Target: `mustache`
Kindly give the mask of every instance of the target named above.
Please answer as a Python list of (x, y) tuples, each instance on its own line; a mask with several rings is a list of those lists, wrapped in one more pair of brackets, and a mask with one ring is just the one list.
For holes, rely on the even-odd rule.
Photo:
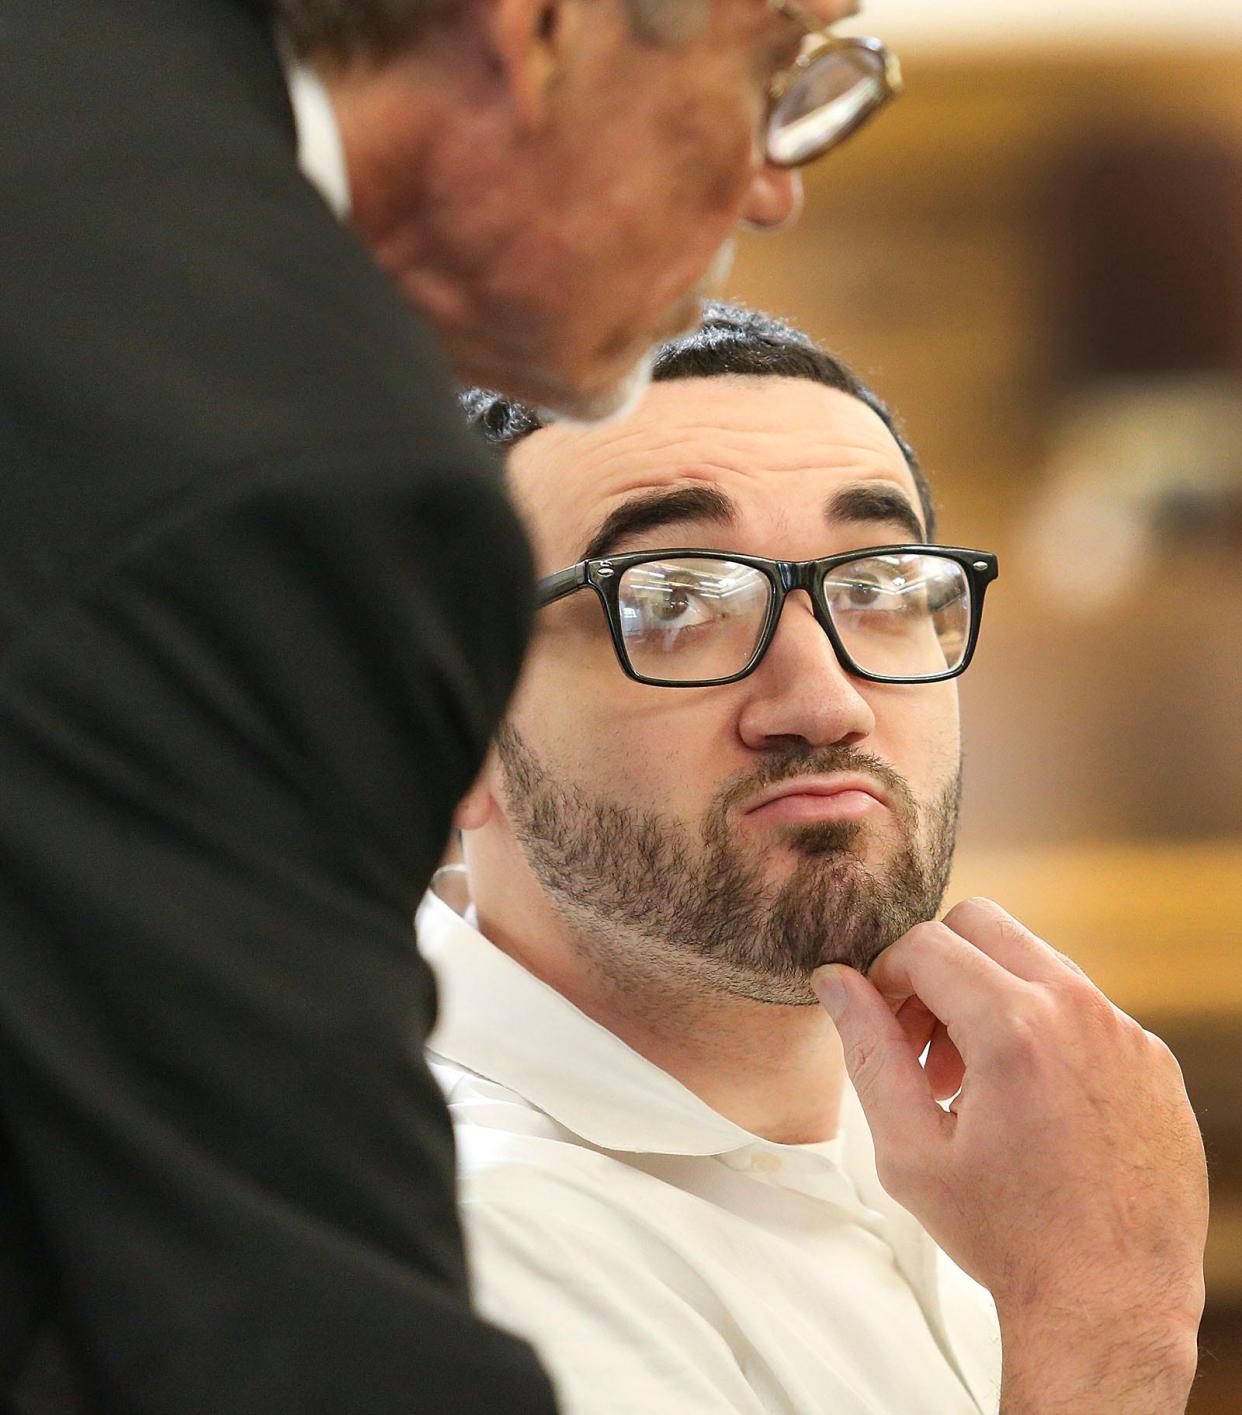
[(847, 744), (836, 744), (823, 748), (797, 748), (781, 752), (766, 760), (758, 769), (728, 783), (714, 798), (708, 815), (720, 820), (733, 808), (765, 788), (805, 775), (822, 775), (847, 772), (869, 777), (883, 788), (893, 802), (896, 813), (906, 821), (913, 821), (917, 815), (917, 801), (906, 779), (889, 764), (878, 757)]

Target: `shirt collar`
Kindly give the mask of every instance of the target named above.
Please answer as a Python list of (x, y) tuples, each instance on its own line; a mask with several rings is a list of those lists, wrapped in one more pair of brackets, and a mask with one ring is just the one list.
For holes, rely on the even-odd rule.
[(418, 947), (435, 971), (439, 990), (439, 1016), (427, 1046), (434, 1053), (509, 1088), (587, 1142), (607, 1150), (676, 1155), (715, 1155), (755, 1142), (755, 1137), (717, 1112), (487, 940), (447, 900), (465, 909), (464, 871), (441, 870), (417, 913)]
[(351, 198), (347, 165), (340, 131), (326, 86), (313, 67), (297, 58), (283, 35), (278, 35), (278, 47), (289, 93), (298, 145), (298, 164), (304, 176), (320, 193), (338, 220), (345, 221), (351, 213)]
[[(428, 1045), (433, 1060), (441, 1057), (511, 1091), (592, 1146), (608, 1151), (677, 1156), (724, 1157), (759, 1145), (794, 1162), (793, 1169), (826, 1169), (830, 1164), (825, 1145), (782, 1146), (767, 1142), (721, 1115), (682, 1084), (641, 1055), (491, 943), (463, 915), (474, 916), (463, 868), (440, 869), (419, 908), (416, 924), (419, 950), (437, 975), (439, 1011)], [(985, 1399), (994, 1353), (987, 1342), (975, 1346), (949, 1335), (938, 1289), (938, 1251), (913, 1216), (890, 1198), (878, 1180), (871, 1134), (853, 1087), (846, 1082), (842, 1100), (840, 1164), (859, 1202), (885, 1221), (888, 1243), (940, 1340), (979, 1399)]]
[[(822, 1145), (782, 1146), (769, 1143), (728, 1119), (487, 940), (466, 918), (473, 916), (464, 869), (451, 867), (439, 871), (420, 907), (417, 919), (418, 947), (436, 973), (439, 995), (438, 1018), (427, 1047), (431, 1052), (510, 1089), (589, 1144), (611, 1151), (689, 1156), (716, 1156), (761, 1144), (778, 1151), (812, 1157)], [(851, 1086), (846, 1084), (841, 1129), (850, 1176), (866, 1201), (878, 1197), (871, 1137)]]

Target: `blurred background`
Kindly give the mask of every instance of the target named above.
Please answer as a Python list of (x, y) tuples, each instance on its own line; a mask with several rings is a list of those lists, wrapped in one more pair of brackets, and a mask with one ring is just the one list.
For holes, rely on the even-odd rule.
[(1242, 7), (1234, 0), (1094, 0), (1078, 12), (1041, 1), (869, 0), (865, 16), (843, 28), (885, 38), (902, 57), (908, 92), (856, 139), (807, 173), (807, 211), (799, 227), (776, 238), (744, 238), (728, 293), (794, 320), (848, 359), (896, 408), (927, 466), (942, 512), (941, 540), (998, 551), (1002, 573), (989, 598), (979, 654), (963, 682), (968, 784), (953, 895), (990, 893), (1080, 963), (1121, 1006), (1167, 1039), (1179, 1056), (1205, 1134), (1214, 1185), (1203, 1359), (1191, 1411), (1236, 1415), (1242, 1404)]

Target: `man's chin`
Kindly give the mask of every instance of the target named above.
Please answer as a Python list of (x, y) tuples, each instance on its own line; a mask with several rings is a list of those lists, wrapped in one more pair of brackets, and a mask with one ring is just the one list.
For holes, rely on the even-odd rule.
[(793, 856), (805, 859), (828, 857), (861, 860), (865, 852), (864, 825), (858, 821), (825, 820), (781, 827), (777, 839)]
[[(540, 411), (546, 420), (589, 425), (623, 418), (635, 409), (650, 385), (656, 353), (663, 343), (695, 331), (702, 321), (704, 288), (697, 288), (683, 299), (644, 348), (640, 340), (627, 336), (610, 347), (602, 357), (608, 362), (620, 364), (623, 371), (590, 388), (566, 388), (541, 401)], [(713, 287), (729, 267), (732, 257), (732, 245), (729, 241), (718, 253), (709, 276)]]
[(566, 388), (545, 401), (539, 411), (543, 420), (569, 424), (591, 425), (625, 417), (637, 407), (651, 383), (654, 351), (648, 351), (621, 375), (599, 387), (585, 390)]

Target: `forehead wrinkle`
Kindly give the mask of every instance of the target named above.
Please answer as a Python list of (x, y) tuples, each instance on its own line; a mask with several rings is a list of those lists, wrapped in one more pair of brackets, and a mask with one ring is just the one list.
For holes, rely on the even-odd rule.
[[(759, 483), (772, 475), (808, 472), (830, 474), (866, 472), (891, 478), (896, 467), (908, 472), (904, 458), (891, 456), (898, 449), (875, 442), (834, 439), (814, 445), (804, 431), (722, 429), (706, 423), (702, 430), (690, 429), (656, 444), (644, 440), (640, 456), (642, 463), (605, 495), (616, 498), (633, 491), (688, 480), (711, 481), (713, 473), (733, 476)], [(705, 451), (702, 438), (708, 435), (716, 444)], [(619, 446), (615, 455), (623, 459), (628, 454)], [(653, 466), (651, 462), (668, 458), (667, 465)]]
[[(610, 512), (635, 493), (699, 484), (716, 485), (762, 502), (771, 493), (770, 478), (784, 474), (819, 473), (840, 482), (884, 479), (894, 484), (918, 507), (917, 489), (903, 454), (880, 418), (847, 393), (803, 380), (731, 375), (717, 380), (674, 380), (654, 385), (637, 420), (594, 428), (548, 427), (513, 448), (510, 461), (516, 497), (528, 510), (534, 540), (557, 562), (586, 543)], [(783, 387), (799, 399), (786, 424), (773, 426), (771, 406)], [(708, 400), (706, 409), (687, 407), (684, 393)], [(833, 414), (833, 404), (850, 414), (843, 419)]]
[[(770, 477), (822, 470), (816, 467), (792, 466), (782, 468), (742, 466), (709, 466), (700, 461), (695, 469), (682, 469), (672, 476), (653, 478), (649, 468), (595, 504), (592, 513), (580, 518), (571, 513), (572, 524), (564, 536), (557, 534), (555, 548), (543, 541), (550, 527), (537, 525), (536, 544), (544, 547), (551, 560), (568, 563), (578, 557), (582, 548), (595, 538), (612, 513), (629, 502), (642, 500), (644, 495), (700, 486), (719, 491), (732, 503), (734, 528), (746, 519), (748, 498), (736, 496), (738, 480), (755, 493), (769, 521), (769, 530), (779, 536), (792, 526), (794, 512), (804, 508), (792, 508), (771, 494)], [(837, 467), (830, 470), (847, 474), (814, 503), (814, 515), (827, 531), (835, 525), (862, 524), (855, 517), (829, 518), (827, 512), (834, 499), (844, 491), (873, 482), (891, 489), (910, 505), (915, 520), (921, 520), (918, 503), (903, 484), (895, 480), (890, 468), (876, 468), (865, 461), (857, 468)], [(730, 474), (724, 485), (717, 473), (724, 471)]]
[[(883, 465), (905, 464), (904, 455), (879, 417), (849, 393), (810, 381), (776, 376), (732, 375), (711, 379), (657, 381), (648, 392), (646, 407), (622, 423), (593, 428), (553, 426), (537, 431), (512, 454), (522, 463), (531, 460), (522, 454), (533, 446), (547, 447), (546, 465), (562, 468), (567, 458), (591, 464), (594, 480), (621, 459), (641, 457), (643, 465), (635, 474), (646, 473), (650, 460), (674, 457), (685, 444), (694, 445), (684, 461), (738, 470), (743, 456), (767, 461), (779, 445), (781, 464), (808, 467), (824, 458), (824, 469), (839, 460), (874, 458)], [(804, 399), (808, 393), (819, 406), (785, 426), (773, 426), (770, 410), (774, 397), (791, 390)], [(686, 408), (682, 390), (709, 402), (702, 413)], [(831, 409), (848, 410), (848, 429), (841, 429)], [(792, 444), (793, 454), (783, 451)]]

